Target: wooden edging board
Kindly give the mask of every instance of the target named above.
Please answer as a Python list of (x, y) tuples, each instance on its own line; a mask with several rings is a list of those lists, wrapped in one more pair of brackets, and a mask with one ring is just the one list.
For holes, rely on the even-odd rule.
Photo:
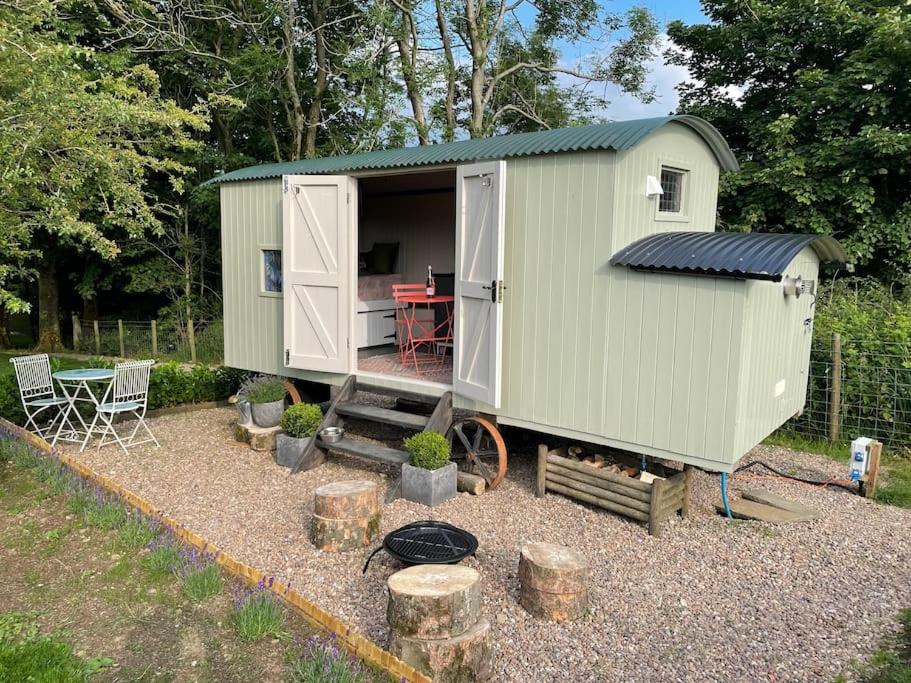
[(194, 531), (184, 526), (176, 520), (160, 512), (140, 496), (64, 453), (53, 449), (47, 441), (0, 417), (0, 429), (58, 460), (73, 472), (116, 496), (131, 507), (154, 519), (174, 533), (178, 538), (202, 551), (213, 555), (216, 563), (231, 575), (251, 584), (258, 584), (261, 580), (273, 594), (299, 614), (309, 623), (319, 629), (335, 634), (339, 642), (352, 654), (383, 670), (397, 679), (417, 683), (433, 683), (430, 678), (375, 644), (350, 626), (305, 598), (287, 584), (276, 580), (270, 584), (268, 576), (258, 569), (237, 560)]

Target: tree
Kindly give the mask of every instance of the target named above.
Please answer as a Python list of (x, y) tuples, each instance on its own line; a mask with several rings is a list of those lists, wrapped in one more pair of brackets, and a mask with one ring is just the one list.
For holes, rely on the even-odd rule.
[(187, 111), (160, 96), (158, 76), (146, 65), (128, 66), (118, 55), (102, 55), (91, 48), (75, 46), (65, 15), (67, 3), (60, 0), (8, 0), (0, 5), (0, 150), (0, 243), (4, 247), (0, 263), (0, 301), (7, 310), (25, 310), (29, 307), (5, 284), (11, 275), (25, 276), (33, 266), (39, 285), (39, 346), (48, 350), (60, 346), (58, 259), (64, 251), (90, 252), (109, 262), (120, 253), (120, 240), (161, 230), (160, 205), (148, 191), (152, 178), (180, 192), (186, 167), (174, 159), (175, 154), (195, 147), (189, 131), (205, 129), (206, 119), (201, 113)]
[(791, 231), (834, 235), (844, 243), (851, 258), (887, 280), (911, 272), (911, 186), (908, 161), (911, 143), (911, 6), (887, 0), (704, 0), (703, 9), (713, 23), (689, 25), (674, 21), (668, 29), (674, 44), (668, 59), (689, 69), (694, 81), (681, 87), (680, 111), (704, 116), (721, 130), (743, 162), (741, 171), (724, 179), (719, 205), (722, 223), (734, 230)]
[[(656, 45), (659, 27), (645, 9), (633, 8), (622, 15), (604, 12), (595, 0), (577, 2), (516, 0), (387, 0), (382, 4), (393, 9), (389, 28), (397, 49), (401, 78), (410, 103), (415, 131), (420, 144), (430, 144), (432, 124), (438, 123), (443, 141), (454, 140), (457, 125), (463, 125), (470, 137), (567, 125), (588, 120), (593, 111), (604, 108), (608, 103), (594, 94), (591, 86), (613, 84), (647, 102), (654, 97), (646, 82), (646, 64)], [(582, 40), (599, 45), (590, 55), (575, 64), (562, 63), (557, 44)]]

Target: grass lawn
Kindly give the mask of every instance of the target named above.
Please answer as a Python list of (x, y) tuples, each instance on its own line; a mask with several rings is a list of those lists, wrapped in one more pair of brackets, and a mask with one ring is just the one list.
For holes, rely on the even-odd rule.
[(263, 681), (376, 683), (386, 677), (363, 669), (345, 655), (339, 655), (300, 618), (263, 591), (251, 590), (234, 582), (206, 559), (180, 545), (174, 538), (141, 516), (129, 514), (118, 502), (81, 487), (51, 460), (37, 457), (7, 441), (0, 441), (0, 683), (19, 681)]
[[(884, 448), (881, 460), (881, 473), (875, 497), (876, 501), (911, 509), (911, 459), (905, 451), (900, 455), (891, 454), (888, 448)], [(834, 444), (828, 441), (815, 439), (780, 431), (769, 437), (765, 442), (799, 451), (822, 454), (845, 464), (845, 476), (847, 477), (848, 469), (847, 465), (850, 455), (850, 444), (846, 442)]]

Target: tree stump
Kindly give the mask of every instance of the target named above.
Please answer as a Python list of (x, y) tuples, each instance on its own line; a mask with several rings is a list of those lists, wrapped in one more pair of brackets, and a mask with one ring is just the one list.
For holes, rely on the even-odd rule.
[(435, 683), (464, 683), (468, 681), (482, 681), (490, 678), (492, 671), (492, 650), (490, 642), (490, 625), (486, 619), (481, 619), (468, 630), (461, 634), (448, 638), (427, 640), (400, 636), (392, 632), (389, 645), (390, 652), (403, 661), (430, 676)]
[(519, 565), (520, 593), (520, 603), (526, 611), (539, 618), (558, 622), (580, 618), (588, 608), (588, 592), (589, 568), (587, 560), (579, 553), (567, 547), (548, 543), (526, 543), (521, 549)]
[(472, 568), (456, 565), (418, 565), (396, 572), (388, 580), (389, 599), (387, 609), (387, 622), (397, 635), (425, 639), (447, 638), (465, 632), (479, 620), (481, 599), (480, 578), (478, 572)]
[(386, 617), (390, 627), (389, 649), (393, 654), (429, 676), (437, 683), (486, 680), (491, 674), (490, 623), (480, 617), (481, 600), (480, 577), (476, 570), (458, 565), (418, 565), (396, 573), (388, 579), (389, 597)]
[(315, 491), (314, 512), (310, 522), (310, 539), (314, 546), (326, 552), (341, 552), (367, 546), (379, 532), (381, 515), (377, 485), (373, 482), (353, 480), (337, 482), (320, 487)]
[(280, 426), (265, 428), (254, 425), (250, 425), (234, 424), (234, 437), (236, 441), (243, 442), (249, 444), (252, 450), (262, 452), (275, 450), (277, 435), (282, 431)]

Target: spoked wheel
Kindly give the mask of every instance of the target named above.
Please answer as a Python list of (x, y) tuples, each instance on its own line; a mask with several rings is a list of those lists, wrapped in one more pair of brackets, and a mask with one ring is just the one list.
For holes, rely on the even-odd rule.
[(453, 422), (447, 434), (451, 448), (453, 460), (460, 461), (460, 468), (484, 478), (490, 490), (496, 489), (507, 473), (507, 451), (505, 443), (496, 426), (484, 418), (475, 416)]

